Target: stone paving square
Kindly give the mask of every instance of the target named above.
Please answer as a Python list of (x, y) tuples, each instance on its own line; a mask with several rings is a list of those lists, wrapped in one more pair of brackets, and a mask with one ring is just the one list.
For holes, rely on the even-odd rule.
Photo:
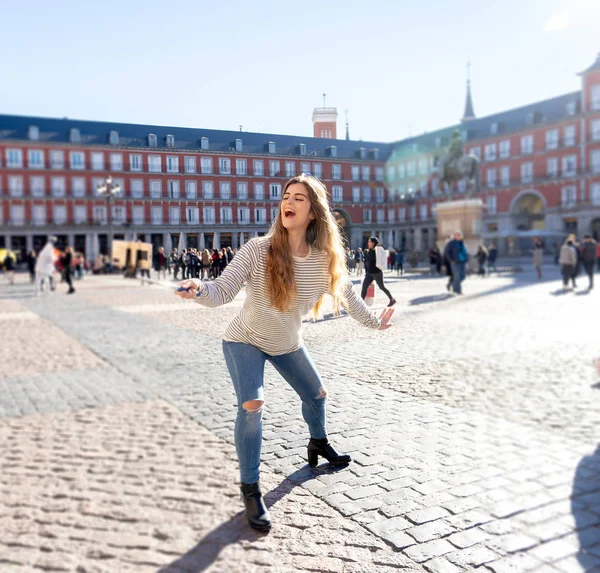
[[(77, 283), (77, 295), (66, 297), (61, 284), (53, 295), (35, 298), (22, 276), (15, 286), (0, 285), (0, 571), (147, 572), (323, 571), (357, 573), (374, 571), (600, 572), (600, 376), (592, 364), (600, 353), (593, 321), (600, 308), (596, 292), (561, 292), (557, 268), (547, 265), (541, 282), (530, 272), (466, 279), (464, 297), (447, 296), (444, 279), (415, 274), (385, 279), (397, 301), (394, 327), (384, 332), (369, 331), (343, 315), (305, 323), (305, 341), (328, 388), (328, 431), (335, 446), (354, 458), (345, 470), (332, 472), (326, 464), (311, 472), (305, 463), (307, 432), (295, 393), (268, 366), (265, 383), (266, 406), (261, 477), (274, 524), (270, 535), (257, 535), (244, 523), (233, 440), (235, 398), (221, 353), (220, 336), (243, 302), (244, 291), (228, 306), (210, 310), (175, 298), (170, 281), (150, 287), (115, 276), (88, 277)], [(373, 309), (382, 309), (386, 300), (378, 295)]]

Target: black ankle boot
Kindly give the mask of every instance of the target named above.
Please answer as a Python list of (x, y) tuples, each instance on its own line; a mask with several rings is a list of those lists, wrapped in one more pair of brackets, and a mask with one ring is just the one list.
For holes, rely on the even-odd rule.
[(254, 529), (261, 531), (268, 531), (271, 526), (269, 513), (264, 503), (260, 488), (259, 482), (248, 484), (241, 482), (241, 488), (242, 498), (244, 502), (248, 524)]
[(308, 462), (310, 467), (313, 468), (318, 465), (318, 456), (325, 458), (332, 466), (341, 466), (346, 465), (351, 461), (351, 457), (348, 455), (339, 455), (329, 443), (327, 438), (321, 439), (315, 439), (311, 438), (308, 444), (307, 453), (308, 451)]

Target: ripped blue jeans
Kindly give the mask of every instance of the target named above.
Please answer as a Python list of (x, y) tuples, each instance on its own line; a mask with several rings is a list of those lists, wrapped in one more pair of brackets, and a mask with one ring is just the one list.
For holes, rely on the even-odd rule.
[[(305, 347), (291, 353), (271, 356), (254, 346), (242, 343), (223, 341), (223, 350), (227, 366), (232, 379), (238, 402), (238, 408), (235, 429), (235, 444), (239, 462), (241, 481), (250, 484), (259, 481), (264, 395), (264, 374), (265, 362), (269, 361), (300, 397), (302, 402), (302, 414), (307, 424), (311, 438), (320, 439), (326, 438), (326, 391), (316, 368)], [(260, 404), (258, 408), (244, 408), (244, 404), (257, 400)]]

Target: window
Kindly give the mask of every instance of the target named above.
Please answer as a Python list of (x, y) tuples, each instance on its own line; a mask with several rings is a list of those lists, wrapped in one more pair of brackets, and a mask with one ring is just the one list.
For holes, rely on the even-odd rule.
[(487, 197), (487, 211), (489, 215), (495, 215), (497, 212), (497, 197), (494, 195), (492, 195)]
[(363, 201), (366, 203), (371, 202), (371, 189), (368, 187), (363, 187)]
[(179, 199), (180, 197), (180, 185), (178, 180), (169, 180), (168, 183), (168, 197), (171, 199)]
[(254, 214), (255, 220), (255, 224), (267, 224), (266, 216), (266, 208), (255, 208), (255, 212)]
[(139, 179), (132, 179), (130, 183), (131, 185), (131, 194), (132, 198), (143, 198), (144, 192), (143, 180)]
[(360, 178), (360, 166), (356, 165), (352, 165), (351, 168), (351, 179), (354, 181), (358, 181)]
[(254, 198), (257, 200), (264, 200), (265, 193), (264, 192), (264, 183), (254, 183)]
[[(28, 167), (33, 169), (38, 168), (45, 168), (44, 159), (44, 154), (43, 150), (30, 149), (28, 152)], [(77, 168), (73, 166), (73, 162), (71, 162), (71, 168)]]
[(367, 166), (362, 166), (361, 170), (362, 178), (363, 181), (367, 181), (371, 179), (370, 168), (370, 166), (366, 165)]
[(416, 218), (416, 206), (414, 205), (410, 207), (409, 212), (409, 217), (411, 221), (414, 221)]
[(21, 149), (6, 149), (6, 161), (7, 167), (12, 167), (19, 168), (23, 167), (23, 155)]
[(206, 199), (213, 199), (214, 197), (214, 186), (213, 181), (203, 181), (202, 184), (203, 198)]
[(551, 178), (555, 178), (558, 176), (559, 166), (558, 162), (558, 158), (554, 157), (547, 159), (547, 177)]
[(104, 185), (105, 181), (103, 178), (98, 177), (94, 177), (93, 179), (92, 177), (92, 191), (93, 195), (98, 196), (98, 190), (97, 192), (98, 186)]
[(235, 142), (235, 151), (240, 152), (243, 150), (243, 143), (242, 139), (236, 139)]
[(202, 137), (200, 141), (200, 146), (202, 150), (208, 150), (209, 148), (209, 141), (208, 137)]
[(51, 189), (53, 197), (64, 197), (66, 192), (65, 177), (51, 177)]
[(521, 182), (526, 183), (530, 183), (533, 179), (533, 163), (531, 162), (521, 163)]
[(296, 174), (296, 169), (295, 162), (286, 161), (285, 163), (286, 177), (294, 177)]
[(332, 179), (341, 179), (342, 175), (342, 172), (341, 165), (337, 164), (333, 164), (332, 167)]
[(591, 123), (591, 139), (594, 141), (599, 141), (600, 139), (600, 119), (596, 119), (598, 120), (593, 120)]
[(600, 172), (600, 150), (595, 150), (591, 152), (591, 170), (593, 174), (599, 174)]
[(497, 122), (493, 122), (490, 126), (490, 134), (494, 135), (498, 133), (498, 124)]
[(149, 172), (161, 172), (162, 170), (161, 160), (161, 156), (157, 155), (150, 155), (148, 158), (148, 168)]
[(280, 174), (280, 162), (278, 161), (270, 161), (269, 164), (269, 170), (270, 176), (276, 176)]
[(82, 177), (72, 177), (71, 182), (72, 196), (81, 198), (85, 196), (85, 179)]
[(383, 181), (384, 179), (384, 171), (383, 167), (375, 167), (375, 177), (376, 181)]
[(219, 158), (219, 173), (222, 174), (231, 174), (231, 160), (228, 158)]
[(371, 214), (371, 209), (364, 209), (363, 212), (363, 222), (366, 223), (371, 223), (372, 221), (372, 216), (371, 218), (372, 212)]
[(111, 170), (115, 171), (119, 171), (123, 170), (123, 154), (121, 153), (111, 153), (110, 156), (110, 166)]
[(278, 216), (279, 208), (277, 207), (271, 207), (270, 211), (271, 217), (271, 223), (272, 223), (276, 220)]
[(428, 170), (428, 163), (427, 158), (421, 158), (418, 163), (418, 167), (420, 175), (421, 174), (427, 174)]
[(221, 199), (230, 199), (231, 195), (231, 187), (230, 182), (220, 182), (219, 186), (220, 196)]
[(545, 135), (546, 141), (546, 150), (554, 150), (558, 148), (559, 142), (559, 129), (554, 129), (552, 130), (548, 130)]
[(93, 206), (93, 223), (106, 224), (107, 222), (107, 213), (106, 206)]
[(564, 126), (564, 145), (568, 147), (568, 146), (572, 146), (576, 145), (576, 126), (574, 125)]
[(395, 210), (392, 208), (391, 207), (388, 211), (388, 222), (390, 223), (394, 223), (395, 221)]
[(398, 209), (398, 220), (401, 221), (401, 222), (406, 220), (406, 208), (404, 207)]
[(39, 127), (33, 125), (28, 127), (28, 138), (33, 141), (39, 140)]
[(94, 170), (104, 170), (104, 154), (99, 152), (92, 152), (91, 155), (91, 169)]
[(396, 175), (396, 170), (394, 165), (389, 165), (387, 168), (387, 176), (389, 181), (393, 181), (395, 179)]
[(471, 155), (475, 157), (480, 160), (481, 160), (481, 148), (479, 147), (475, 147), (470, 149), (469, 155)]
[(500, 169), (500, 177), (501, 185), (504, 186), (508, 186), (510, 183), (510, 166), (502, 166)]
[(577, 163), (577, 159), (576, 155), (569, 155), (571, 156), (566, 156), (562, 158), (562, 176), (572, 176), (576, 175)]
[(566, 207), (570, 207), (575, 206), (576, 202), (576, 186), (569, 186), (562, 188), (561, 196), (562, 200), (562, 205)]
[(308, 175), (311, 173), (310, 163), (306, 162), (301, 162), (300, 167), (301, 165), (301, 170), (300, 168), (301, 173)]
[(197, 197), (197, 182), (193, 180), (186, 180), (185, 183), (185, 194), (187, 199), (196, 199)]
[(212, 159), (211, 157), (202, 157), (201, 160), (201, 173), (204, 174), (210, 174), (213, 172)]
[(421, 204), (419, 208), (419, 210), (420, 218), (424, 220), (428, 218), (428, 205), (426, 204)]
[(142, 225), (145, 223), (144, 206), (136, 205), (132, 207), (132, 221), (134, 225)]
[(271, 142), (273, 141), (269, 142), (268, 143), (268, 151), (270, 154), (274, 154), (276, 151), (276, 146), (275, 142)]
[(152, 206), (151, 209), (151, 223), (154, 225), (158, 225), (162, 224), (163, 215), (163, 211), (162, 206)]
[(332, 200), (335, 202), (339, 202), (343, 201), (343, 187), (335, 185), (333, 186), (332, 187)]
[(178, 173), (179, 171), (179, 160), (178, 156), (167, 156), (166, 161), (167, 168), (167, 172), (172, 173)]
[(142, 156), (140, 155), (136, 155), (132, 154), (129, 156), (130, 164), (130, 170), (133, 171), (142, 171)]
[(376, 219), (378, 224), (382, 224), (385, 223), (385, 210), (383, 209), (378, 209), (376, 213)]
[(75, 205), (73, 215), (74, 213), (74, 224), (82, 224), (87, 223), (87, 205)]
[(413, 161), (411, 161), (406, 164), (406, 172), (409, 177), (414, 177), (416, 174), (416, 163)]
[(355, 203), (360, 203), (361, 191), (360, 187), (353, 187), (352, 190), (352, 201)]
[(186, 222), (189, 224), (199, 224), (200, 221), (199, 208), (195, 207), (187, 207), (186, 210)]
[(169, 207), (169, 220), (170, 224), (180, 224), (181, 220), (181, 210), (179, 206), (173, 206)]
[(246, 159), (236, 159), (236, 174), (239, 175), (246, 175), (247, 173), (247, 163)]
[(184, 167), (185, 173), (196, 173), (196, 157), (192, 156), (185, 156), (184, 161)]
[[(439, 191), (439, 179), (432, 179), (431, 182), (432, 195), (437, 195)], [(393, 200), (391, 196), (389, 200)]]
[(19, 226), (24, 224), (24, 205), (10, 205), (10, 220), (13, 225), (19, 225)]
[(496, 160), (497, 156), (496, 152), (497, 148), (496, 143), (491, 143), (493, 144), (487, 144), (484, 149), (485, 153), (485, 160), (488, 161), (492, 161)]
[(126, 221), (126, 210), (124, 206), (112, 206), (112, 219), (115, 224), (124, 224)]
[(69, 131), (69, 141), (72, 143), (79, 143), (81, 139), (80, 132), (80, 130), (76, 128), (71, 128)]
[(521, 154), (529, 154), (533, 153), (533, 135), (529, 134), (531, 135), (526, 135), (521, 137)]
[(406, 176), (406, 168), (404, 164), (399, 164), (397, 170), (398, 168), (398, 177), (402, 179), (403, 178)]
[(496, 186), (496, 182), (497, 170), (495, 169), (488, 169), (487, 172), (487, 184), (488, 188), (493, 188)]
[(150, 197), (154, 199), (157, 199), (162, 197), (162, 184), (160, 180), (150, 180)]
[(61, 150), (50, 150), (50, 167), (54, 169), (60, 169), (64, 168), (64, 152)]
[(591, 101), (590, 105), (592, 110), (600, 110), (600, 83), (592, 86), (590, 91), (591, 97)]
[(331, 139), (332, 137), (332, 130), (330, 129), (321, 129), (320, 132), (320, 138), (324, 138)]
[(300, 144), (299, 147), (299, 154), (303, 156), (307, 154), (306, 153), (307, 147), (306, 149), (306, 144)]
[(117, 131), (110, 131), (109, 136), (109, 141), (110, 145), (118, 145), (119, 143), (119, 135)]
[(166, 147), (171, 148), (173, 148), (175, 145), (175, 140), (173, 135), (169, 134), (165, 137), (165, 143)]
[(504, 140), (500, 142), (499, 147), (499, 156), (501, 159), (505, 159), (510, 157), (510, 140)]
[(279, 184), (271, 184), (270, 187), (270, 198), (273, 200), (277, 200), (281, 199), (281, 185)]
[(246, 224), (250, 223), (250, 209), (247, 207), (241, 207), (243, 208), (238, 208), (238, 222), (241, 224)]
[(238, 200), (247, 200), (248, 198), (248, 186), (247, 182), (237, 182), (237, 196)]
[(254, 160), (253, 163), (253, 174), (256, 176), (264, 176), (264, 164), (262, 160)]
[(427, 194), (428, 188), (428, 184), (427, 180), (422, 180), (419, 185), (419, 190), (422, 196), (426, 196)]
[(203, 219), (205, 224), (215, 224), (216, 221), (215, 216), (215, 208), (213, 207), (203, 207)]
[[(395, 197), (396, 193), (395, 188), (391, 187), (389, 187), (388, 192), (388, 199), (390, 202), (395, 201)], [(437, 180), (434, 180), (434, 182), (437, 182)]]
[(46, 215), (47, 213), (45, 205), (32, 205), (32, 223), (37, 226), (46, 224)]
[(600, 205), (600, 183), (593, 183), (590, 189), (591, 201), (593, 205)]
[(148, 146), (151, 147), (157, 147), (157, 136), (154, 134), (149, 134), (148, 137)]
[(30, 178), (30, 192), (32, 197), (43, 197), (45, 194), (45, 182), (44, 177), (35, 176)]

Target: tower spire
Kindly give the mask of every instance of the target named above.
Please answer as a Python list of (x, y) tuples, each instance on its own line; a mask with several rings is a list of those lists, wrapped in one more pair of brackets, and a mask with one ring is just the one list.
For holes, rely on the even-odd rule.
[(465, 122), (475, 118), (475, 115), (472, 100), (471, 92), (470, 71), (470, 60), (467, 63), (467, 91), (464, 112), (461, 122)]
[(346, 140), (350, 140), (349, 131), (348, 112), (347, 108), (346, 110), (345, 108), (346, 124)]

